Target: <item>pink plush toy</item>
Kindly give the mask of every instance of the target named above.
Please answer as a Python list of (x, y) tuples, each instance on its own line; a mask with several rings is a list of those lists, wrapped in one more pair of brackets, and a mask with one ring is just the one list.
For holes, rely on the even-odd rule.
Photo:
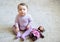
[(34, 28), (30, 33), (29, 37), (34, 41), (38, 39), (39, 38), (44, 38), (44, 35), (42, 35), (42, 31), (43, 33), (45, 31), (43, 27), (41, 26), (39, 26), (38, 29), (36, 29)]

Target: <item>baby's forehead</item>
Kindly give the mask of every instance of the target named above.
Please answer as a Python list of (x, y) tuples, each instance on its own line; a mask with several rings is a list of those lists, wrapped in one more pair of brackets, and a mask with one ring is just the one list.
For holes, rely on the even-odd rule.
[(23, 5), (19, 5), (18, 8), (19, 10), (19, 8), (23, 8), (27, 9), (28, 8), (24, 5), (23, 7)]

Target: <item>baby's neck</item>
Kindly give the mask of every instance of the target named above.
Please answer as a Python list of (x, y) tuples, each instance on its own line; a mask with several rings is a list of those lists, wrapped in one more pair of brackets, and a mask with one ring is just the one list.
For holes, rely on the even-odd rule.
[(18, 15), (21, 17), (27, 16), (25, 15)]

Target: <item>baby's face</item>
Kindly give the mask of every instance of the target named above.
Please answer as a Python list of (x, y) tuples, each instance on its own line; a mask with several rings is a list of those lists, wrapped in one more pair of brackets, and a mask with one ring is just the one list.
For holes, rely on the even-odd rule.
[(25, 6), (19, 5), (18, 12), (20, 16), (23, 16), (27, 14), (27, 7)]

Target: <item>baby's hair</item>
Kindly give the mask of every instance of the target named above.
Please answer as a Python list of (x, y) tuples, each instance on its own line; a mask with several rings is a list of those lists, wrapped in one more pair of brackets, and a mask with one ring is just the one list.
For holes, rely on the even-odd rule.
[(19, 7), (19, 5), (25, 6), (28, 8), (28, 5), (24, 3), (19, 3), (21, 4), (18, 4), (18, 9)]

